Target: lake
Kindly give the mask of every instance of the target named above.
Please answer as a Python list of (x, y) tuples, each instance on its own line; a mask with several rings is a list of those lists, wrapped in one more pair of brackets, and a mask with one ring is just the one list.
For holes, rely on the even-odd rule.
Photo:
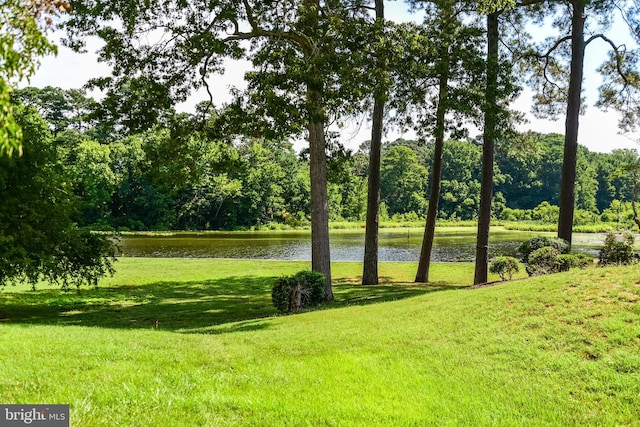
[[(309, 231), (266, 231), (264, 232), (183, 232), (161, 233), (146, 235), (127, 235), (122, 237), (119, 243), (119, 255), (134, 257), (172, 257), (195, 258), (250, 259), (311, 260), (311, 240)], [(432, 262), (473, 262), (475, 258), (475, 247), (476, 229), (471, 227), (445, 227), (436, 230), (436, 236), (432, 253)], [(403, 261), (416, 262), (420, 254), (423, 230), (416, 228), (406, 229), (382, 229), (379, 235), (379, 261)], [(338, 230), (330, 232), (332, 261), (362, 261), (364, 253), (364, 230)], [(517, 256), (516, 250), (520, 243), (535, 236), (544, 235), (553, 237), (555, 233), (524, 232), (504, 230), (500, 227), (495, 227), (490, 240), (490, 257), (504, 255)], [(591, 234), (575, 233), (573, 250), (596, 257), (604, 239), (604, 234)]]

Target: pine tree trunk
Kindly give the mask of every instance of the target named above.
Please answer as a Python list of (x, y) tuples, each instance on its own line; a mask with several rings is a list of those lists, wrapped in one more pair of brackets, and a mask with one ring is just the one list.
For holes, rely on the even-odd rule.
[(499, 13), (495, 12), (487, 16), (487, 78), (485, 95), (483, 140), (482, 173), (478, 219), (477, 241), (475, 267), (474, 284), (485, 283), (488, 278), (488, 259), (489, 237), (493, 188), (494, 146), (497, 121), (497, 109), (496, 102), (497, 96), (499, 31), (498, 26)]
[(573, 8), (572, 22), (571, 65), (565, 129), (564, 154), (560, 195), (560, 208), (558, 224), (558, 237), (568, 241), (571, 245), (574, 213), (576, 172), (578, 141), (579, 118), (581, 106), (581, 96), (583, 76), (583, 69), (585, 46), (584, 38), (585, 6), (584, 0), (577, 0), (572, 2)]
[(372, 134), (369, 163), (368, 190), (368, 195), (366, 221), (364, 261), (362, 283), (364, 285), (374, 285), (379, 283), (378, 270), (378, 241), (379, 219), (380, 189), (381, 152), (382, 126), (384, 111), (384, 101), (377, 99), (374, 102)]
[(447, 109), (448, 96), (449, 64), (448, 57), (441, 64), (439, 87), (439, 95), (436, 116), (434, 158), (431, 175), (431, 185), (427, 216), (420, 257), (415, 282), (428, 282), (432, 250), (435, 232), (435, 226), (437, 219), (442, 176), (445, 121)]
[[(309, 117), (308, 128), (309, 153), (310, 157), (311, 205), (311, 218), (312, 270), (324, 274), (325, 280), (326, 301), (334, 301), (332, 288), (329, 227), (326, 155), (326, 143), (324, 126), (326, 118), (324, 109), (322, 89), (323, 83), (320, 73), (315, 73), (313, 63), (317, 61), (315, 47), (311, 44), (303, 44), (301, 47), (310, 66), (309, 76), (310, 80), (307, 84), (307, 112)], [(308, 32), (313, 33), (318, 32), (320, 8), (319, 0), (305, 0), (304, 2), (308, 9), (307, 23), (310, 27)]]
[(319, 119), (322, 115), (322, 108), (319, 104), (321, 100), (320, 94), (312, 89), (308, 89), (307, 94), (309, 105), (312, 110), (311, 118), (308, 127), (308, 132), (310, 155), (311, 201), (311, 229), (312, 251), (312, 269), (325, 275), (326, 279), (325, 288), (327, 301), (334, 300), (331, 281), (330, 246), (328, 220), (327, 176), (324, 125), (323, 121)]
[[(377, 90), (374, 96), (374, 108), (372, 120), (372, 136), (369, 157), (368, 190), (365, 238), (365, 246), (362, 285), (374, 285), (379, 283), (378, 270), (378, 242), (379, 220), (380, 185), (381, 152), (384, 112), (384, 94), (380, 94)], [(384, 21), (384, 0), (375, 0), (376, 19), (380, 21)], [(378, 59), (377, 69), (384, 69), (379, 57)]]

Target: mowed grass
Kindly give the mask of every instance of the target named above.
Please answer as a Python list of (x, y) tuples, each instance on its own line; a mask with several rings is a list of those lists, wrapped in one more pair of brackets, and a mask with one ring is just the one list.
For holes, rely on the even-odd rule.
[(290, 316), (276, 316), (268, 298), (273, 278), (309, 267), (308, 263), (194, 260), (121, 259), (116, 277), (104, 281), (98, 290), (64, 293), (44, 287), (34, 293), (21, 288), (6, 288), (0, 295), (0, 403), (71, 403), (72, 426), (127, 426), (418, 425), (550, 425), (638, 425), (640, 418), (640, 266), (574, 271), (469, 290), (462, 288), (472, 282), (472, 264), (435, 264), (430, 285), (412, 285), (415, 263), (382, 263), (383, 286), (360, 287), (361, 263), (334, 264), (336, 302), (321, 310)]

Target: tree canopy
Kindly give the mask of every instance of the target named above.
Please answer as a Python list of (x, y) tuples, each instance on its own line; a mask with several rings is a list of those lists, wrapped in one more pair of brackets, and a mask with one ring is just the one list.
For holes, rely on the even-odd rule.
[(99, 277), (112, 272), (113, 243), (107, 236), (96, 234), (85, 228), (80, 228), (76, 225), (81, 209), (81, 199), (73, 193), (72, 181), (63, 168), (47, 124), (33, 108), (16, 105), (13, 109), (14, 116), (23, 133), (23, 156), (0, 156), (0, 257), (0, 285), (20, 281), (27, 281), (34, 286), (39, 280), (44, 279), (65, 289), (73, 285), (78, 286), (85, 284), (96, 285)]
[(14, 87), (20, 80), (27, 79), (34, 73), (37, 67), (39, 57), (56, 52), (56, 47), (45, 37), (45, 31), (53, 25), (53, 18), (70, 10), (69, 4), (63, 0), (47, 0), (43, 1), (27, 0), (8, 0), (3, 3), (0, 13), (2, 17), (0, 21), (0, 155), (7, 154), (11, 155), (14, 150), (20, 151), (22, 140), (22, 131), (14, 115), (11, 97)]

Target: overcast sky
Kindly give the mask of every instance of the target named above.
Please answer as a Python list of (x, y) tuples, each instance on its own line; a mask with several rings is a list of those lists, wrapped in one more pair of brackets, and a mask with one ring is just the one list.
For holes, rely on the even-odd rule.
[[(604, 57), (606, 47), (603, 43), (596, 41), (593, 46), (589, 45), (585, 62), (585, 78), (583, 86), (586, 99), (586, 114), (580, 118), (579, 143), (593, 151), (606, 152), (619, 148), (640, 148), (636, 140), (640, 139), (640, 135), (624, 136), (618, 134), (618, 115), (614, 112), (603, 112), (593, 106), (597, 98), (597, 90), (602, 78), (595, 71)], [(98, 42), (88, 43), (88, 53), (78, 54), (60, 46), (57, 57), (50, 56), (42, 59), (41, 65), (29, 84), (37, 87), (54, 86), (66, 89), (79, 88), (90, 78), (109, 74), (109, 68), (104, 64), (98, 63), (94, 52), (99, 46)], [(224, 75), (211, 77), (210, 84), (217, 107), (231, 100), (228, 89), (233, 86), (244, 87), (243, 75), (248, 68), (247, 63), (235, 62), (229, 63)], [(529, 113), (531, 105), (531, 90), (525, 90), (522, 95), (514, 104), (514, 108), (526, 113), (529, 123), (522, 126), (520, 130), (530, 130), (546, 133), (564, 133), (564, 117), (559, 117), (557, 121), (539, 120)], [(370, 128), (368, 123), (358, 124), (354, 123), (341, 130), (342, 142), (349, 148), (356, 149), (360, 143), (370, 138)], [(178, 106), (178, 110), (191, 112), (197, 103), (208, 98), (203, 91), (193, 95), (185, 104)], [(388, 8), (388, 18), (399, 20), (408, 17), (403, 10)], [(387, 134), (387, 139), (393, 140), (399, 137), (412, 138), (412, 134), (402, 135), (394, 131)], [(618, 33), (622, 26), (614, 26)], [(97, 98), (100, 94), (91, 94)]]

